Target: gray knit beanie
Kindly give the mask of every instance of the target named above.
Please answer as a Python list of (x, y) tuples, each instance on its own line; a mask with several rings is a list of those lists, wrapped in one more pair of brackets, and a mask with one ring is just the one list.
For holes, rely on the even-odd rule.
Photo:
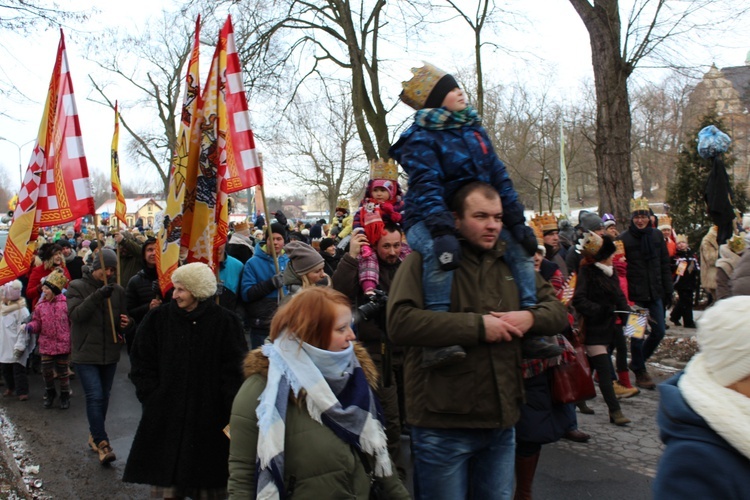
[(285, 245), (284, 249), (290, 260), (290, 263), (293, 269), (299, 276), (303, 276), (325, 262), (324, 259), (314, 248), (307, 244), (300, 241), (293, 241)]
[[(100, 252), (103, 258), (105, 268), (117, 268), (117, 257), (116, 252), (108, 248), (103, 248)], [(101, 268), (101, 257), (98, 255), (93, 256), (92, 269), (96, 270)]]

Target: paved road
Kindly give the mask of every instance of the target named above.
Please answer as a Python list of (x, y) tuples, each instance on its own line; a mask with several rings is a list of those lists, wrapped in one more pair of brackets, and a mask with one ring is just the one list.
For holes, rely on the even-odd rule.
[[(128, 356), (123, 353), (113, 389), (107, 424), (112, 445), (118, 457), (111, 467), (101, 467), (96, 456), (86, 445), (88, 431), (81, 387), (77, 379), (72, 382), (74, 393), (70, 411), (45, 410), (41, 407), (43, 386), (40, 375), (30, 375), (31, 399), (26, 403), (13, 398), (2, 399), (0, 408), (12, 425), (3, 424), (3, 433), (10, 447), (23, 458), (22, 466), (40, 465), (38, 477), (43, 481), (43, 492), (47, 497), (63, 499), (126, 498), (147, 498), (148, 486), (121, 483), (125, 463), (140, 416), (141, 409), (126, 375), (129, 369)], [(563, 441), (544, 447), (534, 486), (534, 499), (575, 499), (579, 498), (640, 499), (651, 498), (650, 489), (662, 448), (658, 435), (655, 419), (658, 397), (657, 391), (643, 391), (640, 396), (622, 401), (623, 413), (634, 421), (628, 427), (617, 427), (609, 423), (605, 404), (600, 396), (588, 404), (596, 410), (596, 415), (578, 415), (580, 429), (591, 434), (591, 442), (584, 444)], [(664, 379), (669, 373), (663, 373), (656, 378)]]

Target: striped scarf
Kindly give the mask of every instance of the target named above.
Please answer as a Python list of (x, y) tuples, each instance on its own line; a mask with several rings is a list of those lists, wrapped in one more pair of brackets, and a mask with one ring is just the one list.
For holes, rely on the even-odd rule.
[(464, 110), (456, 112), (449, 111), (445, 108), (425, 108), (418, 111), (415, 116), (415, 123), (421, 127), (430, 130), (444, 130), (460, 128), (464, 126), (481, 125), (481, 119), (475, 109), (468, 105)]
[[(259, 432), (256, 465), (257, 473), (257, 499), (277, 499), (285, 496), (284, 485), (284, 452), (285, 422), (290, 389), (297, 398), (303, 388), (306, 392), (305, 402), (309, 415), (316, 421), (330, 428), (339, 438), (375, 459), (374, 473), (378, 478), (392, 475), (380, 406), (371, 391), (359, 362), (354, 354), (353, 345), (341, 353), (318, 350), (300, 341), (291, 334), (284, 332), (271, 344), (263, 344), (262, 351), (269, 360), (267, 385), (261, 396), (257, 411)], [(337, 373), (329, 367), (337, 365), (344, 368)], [(316, 361), (307, 353), (312, 351)]]

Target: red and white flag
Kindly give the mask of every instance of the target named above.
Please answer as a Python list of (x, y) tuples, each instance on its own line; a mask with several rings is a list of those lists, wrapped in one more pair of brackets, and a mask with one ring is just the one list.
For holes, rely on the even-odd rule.
[(47, 98), (35, 146), (18, 197), (18, 204), (15, 210), (3, 258), (0, 262), (0, 285), (27, 273), (33, 259), (39, 227), (64, 224), (85, 215), (93, 214), (95, 210), (74, 95), (65, 49), (64, 36), (62, 31)]

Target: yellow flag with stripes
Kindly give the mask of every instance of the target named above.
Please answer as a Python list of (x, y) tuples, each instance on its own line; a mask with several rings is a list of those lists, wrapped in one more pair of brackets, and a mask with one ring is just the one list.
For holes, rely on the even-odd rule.
[(118, 104), (116, 100), (114, 111), (115, 115), (114, 132), (111, 147), (111, 183), (112, 191), (115, 195), (116, 202), (114, 216), (124, 224), (127, 225), (126, 216), (126, 204), (121, 184), (119, 158), (118, 154), (119, 132), (119, 119)]

